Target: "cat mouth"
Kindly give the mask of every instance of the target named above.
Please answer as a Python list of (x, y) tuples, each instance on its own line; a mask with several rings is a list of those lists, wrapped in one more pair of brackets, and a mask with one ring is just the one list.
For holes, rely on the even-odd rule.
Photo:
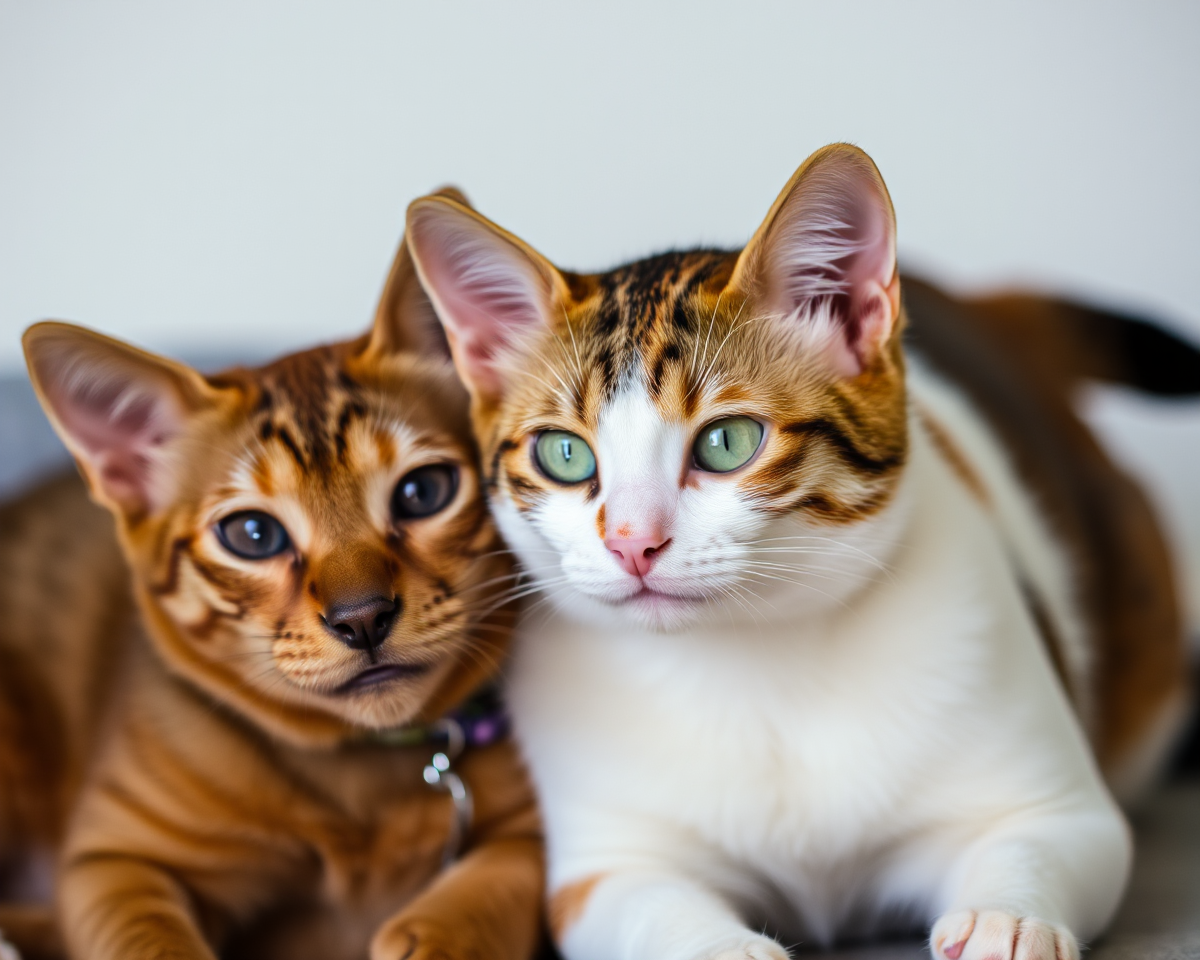
[(370, 689), (399, 680), (415, 678), (427, 672), (430, 666), (426, 664), (383, 664), (370, 667), (357, 674), (334, 690), (335, 694), (345, 694)]
[(653, 607), (665, 606), (678, 607), (691, 607), (704, 602), (706, 598), (702, 596), (663, 591), (643, 584), (640, 590), (615, 602), (614, 605), (623, 606), (634, 604)]

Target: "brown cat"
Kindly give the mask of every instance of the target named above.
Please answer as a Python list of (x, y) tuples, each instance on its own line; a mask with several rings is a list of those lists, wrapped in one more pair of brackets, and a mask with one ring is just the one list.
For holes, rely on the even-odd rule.
[[(13, 876), (39, 855), (54, 854), (58, 928), (72, 958), (232, 957), (521, 958), (533, 952), (538, 937), (542, 878), (540, 828), (531, 791), (515, 750), (506, 739), (467, 747), (455, 765), (435, 723), (493, 677), (508, 640), (510, 610), (497, 608), (512, 567), (488, 517), (463, 393), (440, 333), (402, 245), (369, 336), (288, 356), (264, 367), (210, 376), (69, 324), (39, 323), (24, 336), (29, 368), (46, 411), (78, 462), (93, 499), (113, 513), (117, 532), (73, 477), (49, 484), (0, 512), (0, 586), (5, 614), (0, 630), (0, 860)], [(0, 906), (0, 929), (28, 958), (57, 953), (56, 928), (44, 908)], [(442, 859), (472, 799), (473, 794), (473, 817), (453, 866)]]

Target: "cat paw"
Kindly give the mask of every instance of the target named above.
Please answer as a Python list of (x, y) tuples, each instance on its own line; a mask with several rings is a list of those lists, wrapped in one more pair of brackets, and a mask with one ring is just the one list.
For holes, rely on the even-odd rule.
[(21, 960), (21, 957), (15, 947), (0, 934), (0, 960)]
[(375, 936), (370, 949), (370, 960), (484, 960), (484, 955), (464, 934), (464, 930), (452, 931), (434, 924), (413, 920), (387, 925)]
[(789, 953), (777, 942), (764, 936), (747, 936), (747, 937), (720, 944), (698, 956), (695, 960), (789, 960)]
[(1017, 916), (999, 911), (967, 911), (947, 913), (934, 924), (929, 945), (935, 960), (1079, 960), (1080, 952), (1074, 936), (1065, 929), (1035, 918)]

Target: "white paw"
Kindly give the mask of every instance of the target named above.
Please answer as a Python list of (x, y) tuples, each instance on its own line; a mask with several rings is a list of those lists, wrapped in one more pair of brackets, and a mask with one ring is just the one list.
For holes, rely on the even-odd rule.
[(786, 950), (774, 940), (763, 936), (748, 936), (743, 939), (733, 940), (719, 944), (702, 954), (698, 960), (790, 960)]
[(929, 943), (935, 960), (1079, 960), (1080, 952), (1074, 936), (1065, 929), (1035, 918), (1016, 916), (1002, 911), (956, 911), (943, 916), (934, 925)]
[(21, 957), (16, 948), (3, 937), (2, 933), (0, 933), (0, 960), (21, 960)]

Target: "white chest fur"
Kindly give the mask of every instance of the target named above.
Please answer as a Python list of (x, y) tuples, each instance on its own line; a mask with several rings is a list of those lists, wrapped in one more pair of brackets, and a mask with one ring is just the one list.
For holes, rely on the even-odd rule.
[[(673, 864), (777, 927), (827, 939), (853, 919), (907, 908), (926, 918), (944, 907), (946, 881), (965, 846), (1018, 813), (1069, 806), (1112, 808), (1020, 594), (1010, 555), (1055, 549), (1049, 537), (1013, 548), (996, 523), (938, 456), (914, 420), (914, 441), (903, 489), (893, 509), (902, 513), (881, 574), (854, 594), (809, 616), (763, 604), (750, 613), (739, 609), (686, 632), (667, 634), (589, 626), (545, 611), (524, 623), (512, 672), (511, 699), (518, 733), (539, 787), (548, 829), (552, 889), (585, 877)], [(984, 475), (989, 487), (1013, 482), (1001, 468)], [(936, 405), (936, 386), (921, 400)]]

